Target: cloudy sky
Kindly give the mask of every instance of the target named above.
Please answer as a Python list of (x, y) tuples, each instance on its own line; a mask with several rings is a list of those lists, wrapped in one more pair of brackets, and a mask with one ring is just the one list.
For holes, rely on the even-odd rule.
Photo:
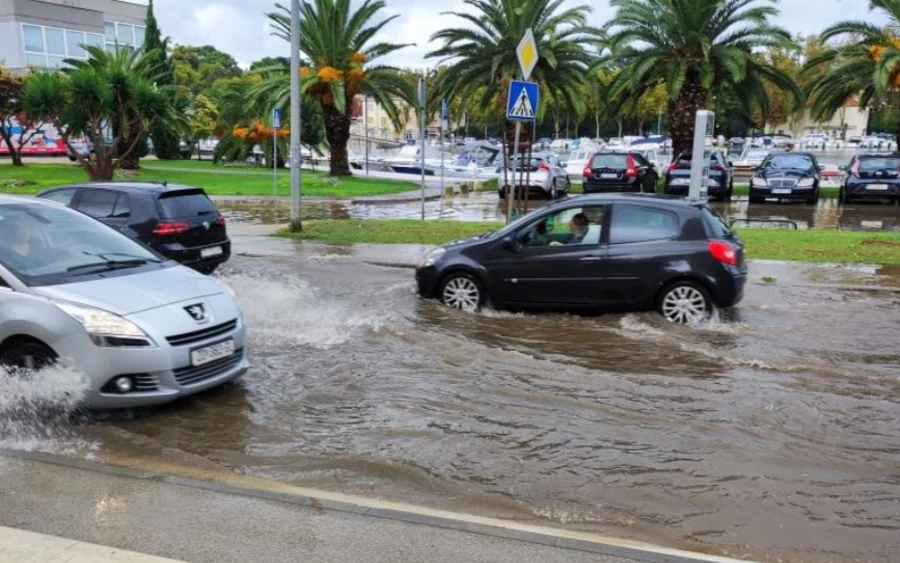
[[(288, 56), (289, 50), (286, 43), (271, 36), (265, 13), (274, 9), (275, 0), (155, 0), (155, 9), (163, 34), (168, 35), (178, 44), (197, 45), (209, 44), (232, 55), (239, 63), (246, 64), (265, 56)], [(387, 0), (386, 16), (397, 14), (402, 15), (388, 26), (385, 39), (393, 42), (417, 44), (400, 52), (388, 62), (399, 66), (416, 68), (426, 66), (423, 55), (436, 46), (428, 43), (430, 36), (439, 29), (458, 24), (456, 18), (449, 16), (440, 16), (438, 12), (459, 9), (463, 4), (462, 0)], [(780, 0), (781, 15), (777, 23), (794, 33), (810, 34), (840, 20), (851, 19), (876, 21), (876, 15), (867, 10), (867, 0)], [(592, 17), (595, 25), (602, 25), (614, 14), (607, 0), (568, 0), (568, 4), (587, 4), (594, 7)], [(285, 5), (290, 0), (281, 0)]]

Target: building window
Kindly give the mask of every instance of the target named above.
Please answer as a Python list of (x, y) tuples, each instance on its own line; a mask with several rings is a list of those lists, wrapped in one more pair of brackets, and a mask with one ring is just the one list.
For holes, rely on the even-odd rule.
[(116, 42), (116, 27), (114, 22), (105, 22), (105, 37), (106, 41), (111, 42)]
[(145, 28), (140, 26), (134, 26), (134, 32), (135, 46), (139, 47), (143, 45), (145, 40)]
[(79, 31), (65, 31), (66, 43), (66, 47), (68, 52), (71, 57), (86, 58), (86, 53), (82, 46), (85, 42), (84, 33)]
[(47, 53), (58, 56), (65, 56), (66, 52), (66, 48), (63, 30), (54, 28), (44, 28), (44, 32), (47, 50)]
[(25, 50), (31, 52), (38, 52), (43, 53), (44, 51), (43, 29), (39, 26), (23, 25), (23, 30), (25, 46)]
[(117, 32), (116, 36), (119, 44), (129, 46), (134, 44), (133, 26), (127, 24), (117, 23)]
[(145, 37), (145, 27), (119, 22), (105, 22), (105, 28), (106, 32), (105, 37), (107, 51), (111, 53), (115, 52), (117, 48), (133, 50), (139, 48), (143, 45)]
[(103, 46), (103, 35), (59, 28), (22, 24), (27, 66), (41, 68), (61, 68), (67, 66), (63, 61), (68, 58), (86, 60), (88, 56), (83, 46), (85, 44)]

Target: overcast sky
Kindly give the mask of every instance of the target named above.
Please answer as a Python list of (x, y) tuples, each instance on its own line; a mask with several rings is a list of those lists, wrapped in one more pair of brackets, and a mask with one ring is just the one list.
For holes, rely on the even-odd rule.
[[(288, 43), (271, 36), (265, 12), (274, 10), (275, 1), (268, 0), (155, 0), (155, 10), (163, 34), (172, 37), (175, 43), (189, 45), (211, 45), (230, 54), (243, 66), (265, 56), (289, 56)], [(416, 43), (416, 47), (408, 47), (386, 61), (397, 66), (419, 68), (433, 63), (425, 62), (424, 55), (436, 46), (428, 43), (430, 36), (439, 29), (459, 25), (459, 20), (451, 16), (441, 16), (438, 12), (459, 9), (463, 4), (462, 0), (387, 0), (385, 17), (396, 14), (402, 15), (389, 25), (384, 40), (401, 43)], [(866, 0), (780, 0), (781, 15), (776, 23), (793, 33), (812, 34), (837, 21), (848, 19), (876, 21), (876, 15), (868, 10)], [(586, 4), (593, 6), (592, 23), (599, 26), (609, 20), (614, 13), (607, 0), (568, 0), (569, 5)], [(285, 5), (290, 0), (281, 0)]]

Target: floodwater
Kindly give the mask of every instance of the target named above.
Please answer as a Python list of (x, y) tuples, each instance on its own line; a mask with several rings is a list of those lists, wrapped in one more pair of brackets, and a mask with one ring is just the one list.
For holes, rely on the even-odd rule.
[[(900, 540), (900, 293), (834, 289), (835, 285), (900, 287), (900, 272), (754, 262), (745, 302), (718, 321), (703, 327), (672, 326), (651, 313), (586, 317), (553, 314), (529, 315), (490, 311), (477, 315), (454, 311), (413, 296), (412, 270), (369, 265), (335, 247), (290, 246), (279, 257), (236, 257), (218, 274), (236, 290), (245, 311), (253, 368), (240, 382), (166, 408), (94, 415), (38, 433), (36, 447), (102, 457), (107, 452), (138, 456), (173, 455), (279, 481), (584, 530), (757, 560), (813, 562), (896, 561)], [(20, 415), (0, 404), (0, 415), (13, 419)], [(34, 383), (37, 391), (58, 386)]]
[[(749, 220), (751, 226), (793, 228), (794, 224), (798, 229), (815, 228), (849, 230), (900, 231), (900, 209), (897, 205), (878, 202), (856, 202), (844, 205), (833, 199), (822, 199), (817, 206), (809, 206), (802, 203), (780, 204), (770, 203), (750, 205), (744, 197), (728, 204), (714, 203), (715, 207), (728, 219)], [(309, 201), (304, 203), (303, 214), (305, 219), (416, 219), (421, 217), (421, 203), (417, 201), (374, 203), (339, 201)], [(476, 192), (439, 201), (426, 201), (426, 218), (466, 221), (505, 221), (506, 205), (495, 193)], [(255, 224), (280, 224), (289, 222), (289, 205), (282, 201), (246, 200), (242, 201), (229, 200), (216, 203), (230, 221)], [(534, 210), (548, 204), (546, 200), (529, 201), (529, 209)]]

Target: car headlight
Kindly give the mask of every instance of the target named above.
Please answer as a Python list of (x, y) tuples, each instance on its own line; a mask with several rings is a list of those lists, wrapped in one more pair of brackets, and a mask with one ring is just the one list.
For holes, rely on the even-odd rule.
[(97, 345), (109, 345), (106, 338), (140, 339), (149, 344), (148, 337), (141, 328), (132, 322), (116, 314), (100, 309), (68, 302), (52, 301), (54, 305), (81, 324)]
[(751, 187), (768, 187), (768, 183), (766, 179), (761, 177), (753, 177), (751, 180)]
[(428, 267), (433, 265), (443, 257), (446, 253), (446, 249), (442, 247), (438, 247), (429, 252), (424, 258), (422, 263), (422, 267)]
[(800, 180), (799, 180), (797, 184), (797, 187), (804, 188), (812, 187), (814, 184), (814, 179), (812, 178), (805, 178)]

